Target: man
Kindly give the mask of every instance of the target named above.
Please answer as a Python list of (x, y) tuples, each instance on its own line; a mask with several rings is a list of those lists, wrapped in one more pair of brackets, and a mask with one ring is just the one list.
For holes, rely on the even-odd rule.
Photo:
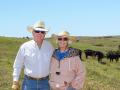
[(50, 60), (53, 52), (53, 48), (51, 44), (48, 41), (44, 40), (46, 32), (49, 30), (45, 29), (45, 25), (44, 22), (38, 22), (31, 27), (27, 29), (32, 32), (33, 38), (33, 40), (26, 42), (21, 46), (19, 50), (15, 59), (15, 61), (13, 67), (14, 68), (13, 75), (13, 82), (12, 89), (15, 90), (19, 90), (19, 79), (20, 73), (22, 68), (24, 68), (24, 75), (25, 73), (24, 79), (22, 85), (22, 90), (50, 90), (50, 87), (48, 81), (49, 70)]

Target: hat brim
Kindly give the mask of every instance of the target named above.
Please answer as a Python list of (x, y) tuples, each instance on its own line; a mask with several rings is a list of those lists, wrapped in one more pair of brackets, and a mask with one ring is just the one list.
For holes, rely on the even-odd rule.
[(73, 36), (69, 36), (69, 40), (73, 42), (76, 42), (77, 38), (78, 37)]
[(35, 28), (31, 26), (32, 27), (28, 26), (30, 27), (27, 27), (27, 30), (30, 32), (34, 31), (32, 30), (43, 31), (48, 32), (49, 30), (48, 29), (40, 28)]
[[(77, 38), (76, 36), (62, 36), (64, 37), (68, 37), (69, 39), (69, 41), (76, 42)], [(53, 38), (56, 39), (59, 37), (62, 37), (57, 35)]]

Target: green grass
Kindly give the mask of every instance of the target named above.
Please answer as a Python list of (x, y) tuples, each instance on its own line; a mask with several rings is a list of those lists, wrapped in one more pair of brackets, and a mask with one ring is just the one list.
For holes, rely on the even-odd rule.
[[(98, 63), (96, 59), (91, 58), (87, 59), (85, 59), (85, 55), (83, 53), (82, 57), (84, 61), (83, 62), (85, 65), (87, 72), (86, 79), (84, 87), (84, 90), (119, 90), (120, 88), (120, 60), (117, 64), (115, 61), (112, 63), (110, 63), (105, 57), (103, 61), (107, 63), (105, 65)], [(0, 90), (11, 90), (12, 81), (13, 63), (17, 52), (21, 44), (29, 40), (25, 39), (19, 38), (1, 37), (0, 37)], [(81, 49), (82, 51), (88, 48), (91, 49), (95, 50), (99, 50), (105, 53), (110, 50), (116, 50), (118, 49), (118, 45), (120, 45), (120, 37), (118, 36), (116, 37), (107, 38), (105, 37), (81, 37), (79, 42), (74, 43), (70, 46)], [(55, 40), (50, 40), (54, 47), (57, 47)], [(23, 73), (20, 78), (20, 84), (23, 79)]]
[(100, 64), (96, 61), (91, 59), (89, 60), (87, 60), (84, 62), (86, 66), (87, 72), (87, 78), (85, 86), (85, 90), (119, 90), (120, 86), (120, 71), (119, 73), (120, 65), (119, 67), (120, 63), (119, 61), (119, 63), (113, 62), (115, 63), (110, 63), (106, 61), (108, 63), (105, 65)]

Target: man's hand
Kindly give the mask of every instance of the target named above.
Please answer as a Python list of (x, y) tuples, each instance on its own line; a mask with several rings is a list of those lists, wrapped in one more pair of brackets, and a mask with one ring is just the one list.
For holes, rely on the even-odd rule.
[(20, 90), (19, 82), (17, 81), (13, 81), (12, 90)]

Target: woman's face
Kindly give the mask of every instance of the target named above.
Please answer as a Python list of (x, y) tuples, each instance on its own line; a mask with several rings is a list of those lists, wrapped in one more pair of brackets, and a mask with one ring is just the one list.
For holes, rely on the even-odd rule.
[(68, 39), (69, 41), (68, 37), (64, 36), (59, 36), (58, 39), (58, 44), (59, 48), (66, 48), (68, 45)]

